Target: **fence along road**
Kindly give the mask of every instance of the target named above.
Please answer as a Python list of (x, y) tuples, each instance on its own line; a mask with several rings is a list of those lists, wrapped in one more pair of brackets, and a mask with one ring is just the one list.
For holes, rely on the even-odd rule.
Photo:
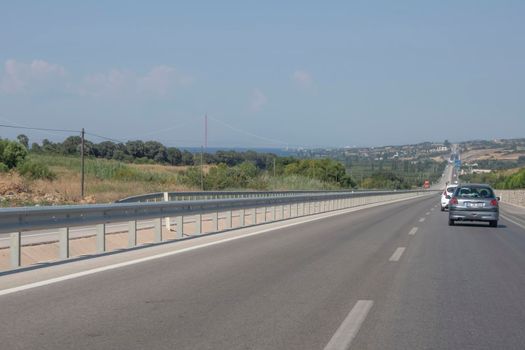
[(192, 224), (191, 234), (196, 235), (203, 233), (203, 223), (207, 223), (208, 227), (207, 233), (233, 229), (233, 218), (236, 213), (237, 228), (252, 225), (347, 208), (355, 206), (429, 194), (435, 192), (427, 191), (389, 191), (355, 192), (295, 193), (291, 195), (265, 196), (261, 198), (241, 198), (135, 203), (119, 203), (103, 205), (9, 208), (0, 210), (0, 233), (9, 233), (9, 251), (10, 267), (15, 268), (21, 266), (22, 261), (23, 233), (38, 230), (58, 229), (56, 240), (58, 244), (58, 259), (70, 258), (71, 228), (90, 226), (94, 228), (94, 238), (96, 242), (96, 249), (92, 253), (102, 253), (106, 251), (106, 233), (108, 225), (125, 223), (127, 227), (127, 248), (137, 247), (140, 221), (151, 220), (153, 228), (153, 236), (150, 243), (159, 243), (166, 239), (162, 226), (167, 224), (168, 233), (175, 229), (174, 239), (180, 239), (184, 237), (188, 223)]

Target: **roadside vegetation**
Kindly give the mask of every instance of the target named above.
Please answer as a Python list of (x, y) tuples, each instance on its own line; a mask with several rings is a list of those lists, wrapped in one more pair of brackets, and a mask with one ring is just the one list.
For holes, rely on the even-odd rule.
[(463, 175), (461, 177), (462, 181), (474, 183), (487, 183), (497, 189), (525, 189), (525, 167), (520, 169), (515, 169), (494, 171), (490, 173), (473, 174)]
[(85, 141), (85, 199), (80, 198), (80, 137), (73, 136), (57, 143), (45, 140), (40, 144), (34, 142), (30, 147), (28, 137), (20, 134), (16, 141), (0, 140), (0, 205), (7, 206), (43, 204), (57, 204), (109, 202), (132, 195), (163, 191), (206, 190), (327, 190), (363, 188), (368, 189), (407, 189), (420, 186), (425, 179), (437, 179), (445, 166), (429, 160), (409, 163), (369, 162), (354, 162), (345, 166), (342, 162), (328, 158), (304, 159), (293, 157), (282, 157), (271, 153), (220, 151), (213, 153), (195, 154), (172, 147), (166, 147), (155, 141), (131, 141), (121, 145), (107, 140), (98, 144)]
[(388, 159), (389, 160), (375, 160), (359, 159), (347, 160), (346, 164), (349, 169), (349, 173), (357, 182), (359, 187), (369, 189), (408, 189), (423, 186), (424, 181), (428, 180), (432, 183), (437, 182), (441, 176), (447, 163), (444, 159), (438, 159), (421, 158), (414, 160)]

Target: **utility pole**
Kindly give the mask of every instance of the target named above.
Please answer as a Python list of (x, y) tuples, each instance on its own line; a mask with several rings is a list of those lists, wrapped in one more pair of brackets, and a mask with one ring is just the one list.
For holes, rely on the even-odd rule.
[(80, 147), (81, 165), (81, 199), (84, 199), (84, 186), (85, 174), (84, 157), (85, 149), (84, 151), (85, 143), (85, 132), (84, 128), (82, 128), (81, 133), (81, 143)]
[(205, 115), (204, 122), (205, 126), (204, 124), (204, 147), (206, 151), (208, 147), (208, 121), (207, 112)]
[(201, 165), (201, 190), (204, 191), (204, 178), (203, 161), (203, 148), (201, 145), (201, 157), (200, 161)]

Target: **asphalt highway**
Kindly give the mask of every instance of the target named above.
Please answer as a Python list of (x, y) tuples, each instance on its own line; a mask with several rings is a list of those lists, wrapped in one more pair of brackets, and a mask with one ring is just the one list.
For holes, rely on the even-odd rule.
[(524, 211), (519, 208), (502, 208), (503, 215), (498, 228), (472, 224), (447, 225), (447, 213), (439, 212), (439, 195), (384, 205), (274, 230), (215, 245), (205, 245), (184, 252), (28, 289), (1, 294), (2, 282), (14, 277), (11, 273), (0, 277), (0, 349), (406, 349), (525, 349), (525, 238)]

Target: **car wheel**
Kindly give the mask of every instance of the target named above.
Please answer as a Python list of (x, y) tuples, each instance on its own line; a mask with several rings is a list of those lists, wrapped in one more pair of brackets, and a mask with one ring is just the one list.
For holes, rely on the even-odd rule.
[(445, 209), (442, 205), (441, 207), (441, 210), (442, 212), (446, 210)]
[(498, 221), (496, 220), (491, 221), (489, 223), (490, 227), (497, 227), (498, 225)]
[(449, 219), (448, 224), (450, 226), (454, 226), (455, 223), (454, 220)]

